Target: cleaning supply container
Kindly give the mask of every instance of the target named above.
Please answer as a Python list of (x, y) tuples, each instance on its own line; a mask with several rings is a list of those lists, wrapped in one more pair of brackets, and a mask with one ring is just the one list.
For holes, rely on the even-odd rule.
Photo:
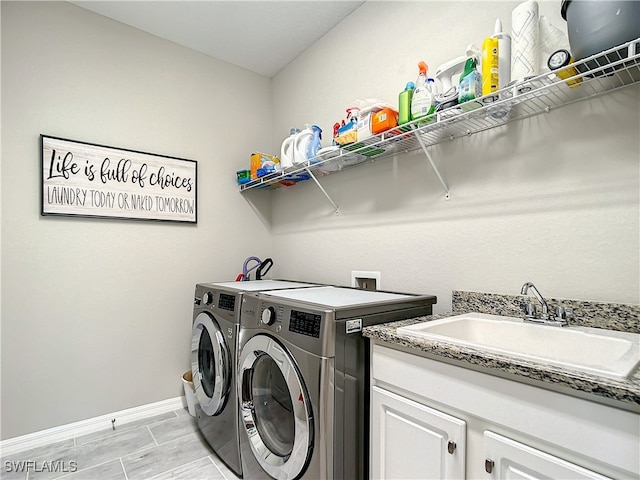
[(484, 39), (482, 45), (482, 60), (481, 64), (482, 74), (482, 95), (485, 96), (490, 95), (498, 90), (499, 86), (499, 63), (498, 42), (498, 38), (491, 36)]
[(477, 69), (478, 63), (478, 52), (476, 46), (470, 45), (467, 49), (467, 53), (468, 57), (465, 63), (464, 70), (460, 77), (460, 82), (458, 92), (458, 102), (461, 109), (465, 112), (479, 108), (483, 105), (474, 99), (481, 97), (482, 93), (481, 76)]
[[(428, 66), (424, 61), (418, 62), (419, 74), (415, 84), (415, 89), (413, 93), (411, 105), (411, 115), (412, 121), (426, 117), (434, 113), (435, 107), (434, 100), (432, 92), (428, 84), (428, 76), (427, 78)], [(426, 121), (431, 121), (431, 118), (425, 118)]]
[(363, 141), (372, 136), (371, 127), (371, 117), (374, 111), (379, 111), (382, 107), (376, 104), (364, 107), (360, 109), (359, 116), (357, 124), (357, 141)]
[(467, 57), (465, 56), (459, 56), (440, 65), (436, 70), (435, 75), (441, 86), (440, 92), (436, 94), (434, 99), (437, 105), (437, 110), (442, 110), (458, 105), (458, 89), (460, 76), (463, 72)]
[(563, 0), (561, 6), (561, 15), (567, 22), (568, 33), (572, 56), (577, 61), (587, 57), (612, 48), (640, 37), (640, 2), (636, 1), (597, 0)]
[(320, 149), (321, 149), (322, 131), (319, 126), (314, 124), (311, 127), (313, 134), (312, 138), (308, 145), (307, 150), (307, 158), (311, 160), (313, 164), (318, 162), (316, 158)]
[(411, 121), (411, 104), (413, 93), (416, 85), (412, 82), (408, 82), (405, 87), (404, 91), (402, 91), (399, 95), (398, 123), (401, 125), (407, 123)]
[(241, 185), (247, 183), (251, 181), (251, 173), (249, 169), (248, 169), (237, 170), (236, 175), (237, 179), (237, 183)]
[(294, 163), (294, 154), (293, 145), (295, 138), (295, 136), (300, 130), (296, 128), (291, 128), (289, 137), (284, 139), (281, 145), (280, 159), (281, 167), (284, 168), (291, 167)]
[[(636, 1), (598, 0), (563, 0), (561, 6), (561, 15), (567, 22), (567, 27), (572, 57), (577, 61), (633, 40), (640, 37), (640, 2)], [(603, 61), (589, 62), (586, 68), (582, 65), (577, 66), (578, 69), (594, 68), (603, 65)], [(621, 58), (613, 54), (604, 61), (615, 61)], [(619, 52), (622, 58), (627, 58), (627, 52)]]
[(280, 168), (280, 160), (276, 157), (264, 153), (256, 152), (250, 155), (250, 172), (251, 180), (255, 180), (266, 174), (274, 172)]
[(493, 37), (498, 40), (498, 88), (501, 89), (506, 87), (511, 82), (511, 37), (503, 31), (501, 19), (497, 18), (495, 22), (494, 27), (494, 32)]
[(358, 117), (361, 110), (357, 107), (351, 107), (346, 109), (347, 115), (347, 119), (342, 121), (342, 125), (338, 124), (334, 124), (334, 144), (341, 145), (346, 145), (354, 143), (358, 140)]
[(306, 124), (306, 128), (296, 134), (293, 144), (294, 158), (294, 164), (299, 164), (307, 162), (309, 158), (308, 155), (308, 150), (309, 146), (312, 141), (314, 136), (314, 132), (310, 125)]
[(375, 135), (382, 133), (395, 127), (398, 125), (398, 112), (390, 108), (384, 108), (374, 113), (371, 118), (371, 132)]

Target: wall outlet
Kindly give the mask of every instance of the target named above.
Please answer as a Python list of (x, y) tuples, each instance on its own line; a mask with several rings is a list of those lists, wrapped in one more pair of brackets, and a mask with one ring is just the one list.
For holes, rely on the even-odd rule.
[(381, 272), (377, 271), (351, 271), (351, 286), (354, 287), (369, 290), (381, 290)]

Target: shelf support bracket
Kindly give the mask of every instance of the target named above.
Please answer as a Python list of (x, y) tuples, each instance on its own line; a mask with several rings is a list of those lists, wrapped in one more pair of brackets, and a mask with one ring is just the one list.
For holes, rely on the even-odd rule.
[(430, 154), (427, 149), (427, 147), (424, 143), (424, 141), (418, 131), (414, 131), (418, 128), (414, 125), (412, 125), (414, 132), (413, 133), (428, 160), (438, 179), (443, 187), (445, 191), (445, 200), (451, 200), (450, 192), (445, 182), (435, 164)]
[(309, 168), (306, 168), (307, 173), (309, 174), (311, 178), (316, 184), (321, 191), (327, 199), (332, 205), (335, 209), (335, 215), (339, 215), (339, 208), (338, 206), (332, 199), (314, 175)]

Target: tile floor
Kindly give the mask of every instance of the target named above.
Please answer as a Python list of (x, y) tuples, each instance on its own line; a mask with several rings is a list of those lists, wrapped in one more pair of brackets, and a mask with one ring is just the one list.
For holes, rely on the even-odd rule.
[[(5, 480), (95, 480), (238, 480), (235, 474), (226, 467), (210, 448), (198, 430), (196, 421), (185, 409), (160, 415), (116, 427), (115, 431), (111, 429), (77, 437), (1, 458), (0, 479)], [(28, 469), (18, 467), (20, 461), (33, 462)], [(67, 472), (59, 471), (64, 468)]]

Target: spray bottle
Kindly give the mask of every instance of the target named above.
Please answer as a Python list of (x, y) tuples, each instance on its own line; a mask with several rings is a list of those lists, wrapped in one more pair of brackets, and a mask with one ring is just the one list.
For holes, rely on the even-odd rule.
[(483, 106), (480, 102), (474, 101), (476, 98), (480, 97), (482, 93), (481, 76), (477, 69), (479, 57), (479, 51), (474, 45), (470, 45), (467, 49), (467, 58), (463, 72), (460, 78), (458, 101), (461, 109), (466, 112)]
[[(418, 63), (419, 70), (419, 74), (415, 84), (415, 90), (414, 90), (411, 102), (411, 118), (414, 120), (425, 117), (433, 113), (435, 108), (434, 104), (433, 95), (429, 87), (427, 77), (428, 65), (423, 61)], [(429, 117), (426, 121), (432, 121)]]
[(428, 77), (427, 86), (432, 96), (432, 101), (433, 105), (432, 114), (435, 109), (439, 103), (435, 100), (437, 99), (438, 91), (434, 78)]

